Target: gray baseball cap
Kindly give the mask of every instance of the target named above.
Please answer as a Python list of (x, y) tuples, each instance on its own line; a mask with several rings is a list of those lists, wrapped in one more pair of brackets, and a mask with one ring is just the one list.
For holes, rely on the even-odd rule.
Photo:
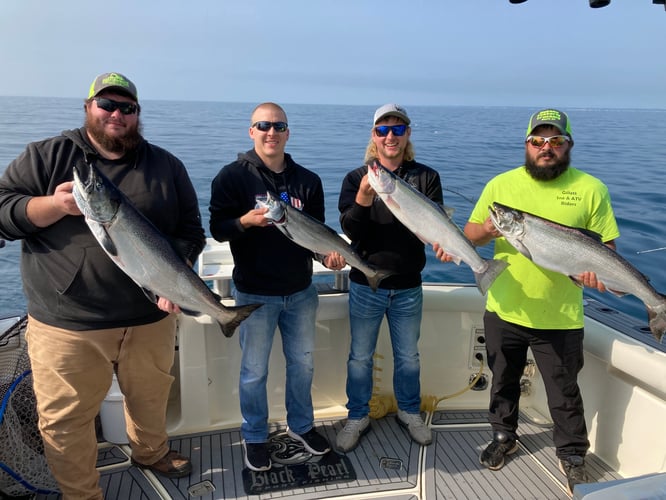
[(408, 125), (410, 124), (410, 120), (405, 109), (401, 106), (396, 104), (385, 104), (376, 110), (374, 117), (373, 125), (377, 124), (377, 122), (384, 118), (388, 116), (394, 116), (404, 121)]
[(116, 89), (126, 94), (138, 102), (138, 95), (136, 87), (127, 77), (119, 73), (112, 72), (110, 73), (104, 73), (96, 77), (92, 83), (89, 90), (88, 99), (96, 96), (104, 90), (111, 89)]
[(531, 116), (526, 133), (526, 137), (532, 134), (535, 128), (542, 125), (548, 125), (556, 127), (561, 133), (566, 135), (570, 138), (572, 138), (571, 126), (567, 114), (558, 110), (550, 108), (538, 111)]

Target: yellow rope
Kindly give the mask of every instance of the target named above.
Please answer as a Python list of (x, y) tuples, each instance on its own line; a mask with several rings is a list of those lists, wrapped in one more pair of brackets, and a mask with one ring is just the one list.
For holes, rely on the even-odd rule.
[[(389, 413), (395, 413), (398, 409), (396, 400), (394, 394), (380, 394), (376, 393), (373, 387), (373, 394), (369, 403), (370, 408), (369, 412), (369, 416), (374, 419), (378, 419), (383, 417)], [(476, 384), (483, 374), (484, 363), (481, 359), (478, 372), (472, 381), (464, 388), (452, 394), (439, 397), (432, 395), (422, 395), (420, 409), (423, 411), (430, 412), (435, 410), (441, 401), (459, 396), (472, 388)], [(375, 368), (376, 371), (381, 371), (381, 368)], [(375, 379), (376, 382), (382, 379)]]

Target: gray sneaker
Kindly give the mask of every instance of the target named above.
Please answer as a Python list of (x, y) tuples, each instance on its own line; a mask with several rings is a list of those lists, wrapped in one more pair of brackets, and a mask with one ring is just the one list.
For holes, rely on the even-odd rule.
[(408, 430), (410, 436), (413, 440), (421, 445), (429, 445), (432, 441), (432, 434), (431, 429), (427, 426), (425, 424), (421, 417), (420, 413), (414, 414), (407, 413), (402, 410), (398, 410), (396, 417), (398, 424), (404, 427)]
[(370, 431), (370, 420), (368, 416), (365, 416), (360, 419), (348, 419), (343, 429), (337, 434), (336, 441), (336, 447), (339, 452), (347, 452), (352, 450), (357, 447), (361, 436)]

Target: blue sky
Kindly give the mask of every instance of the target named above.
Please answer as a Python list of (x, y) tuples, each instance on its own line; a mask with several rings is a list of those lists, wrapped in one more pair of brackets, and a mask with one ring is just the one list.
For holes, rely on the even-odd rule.
[(118, 0), (113, 2), (22, 0), (2, 0), (0, 7), (0, 95), (83, 97), (94, 76), (105, 71), (120, 71), (136, 82), (142, 99), (254, 102), (270, 100), (282, 103), (343, 104), (372, 104), (395, 101), (406, 105), (459, 105), (666, 108), (666, 12), (663, 5), (653, 5), (651, 0), (614, 0), (604, 9), (590, 9), (587, 0), (532, 0), (514, 5), (507, 0), (286, 0), (278, 1), (252, 0)]

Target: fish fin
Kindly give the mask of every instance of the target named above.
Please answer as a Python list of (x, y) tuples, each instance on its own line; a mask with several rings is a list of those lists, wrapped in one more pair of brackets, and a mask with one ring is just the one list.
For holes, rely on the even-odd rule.
[(603, 240), (601, 234), (585, 228), (581, 228), (575, 227), (577, 228), (573, 228), (593, 239), (603, 244)]
[(493, 259), (486, 261), (488, 265), (484, 271), (480, 273), (474, 273), (476, 283), (479, 290), (482, 295), (486, 295), (487, 291), (498, 276), (509, 266), (508, 262), (502, 260)]
[(452, 218), (454, 213), (455, 213), (455, 207), (443, 206), (442, 206), (444, 213), (450, 218)]
[(218, 322), (225, 337), (229, 338), (233, 335), (236, 329), (244, 319), (245, 319), (256, 309), (262, 306), (264, 304), (250, 304), (242, 306), (234, 306), (226, 308), (235, 313), (234, 319), (226, 323)]
[(200, 312), (182, 308), (180, 309), (182, 313), (188, 316), (198, 317), (204, 315)]
[(102, 247), (110, 256), (114, 257), (118, 257), (118, 251), (116, 247), (103, 224), (93, 220), (87, 219), (89, 227), (98, 241)]
[(397, 272), (385, 270), (377, 270), (374, 274), (370, 276), (366, 276), (369, 285), (374, 293), (377, 289), (382, 280), (390, 276), (397, 274)]
[(510, 241), (511, 245), (515, 247), (517, 251), (530, 260), (533, 261), (533, 259), (531, 253), (527, 247), (520, 242), (516, 242)]
[[(649, 322), (649, 326), (653, 336), (656, 340), (656, 341), (661, 343), (663, 335), (666, 333), (666, 301), (655, 308), (648, 306), (647, 307)], [(666, 295), (658, 294), (664, 299), (666, 299)]]

